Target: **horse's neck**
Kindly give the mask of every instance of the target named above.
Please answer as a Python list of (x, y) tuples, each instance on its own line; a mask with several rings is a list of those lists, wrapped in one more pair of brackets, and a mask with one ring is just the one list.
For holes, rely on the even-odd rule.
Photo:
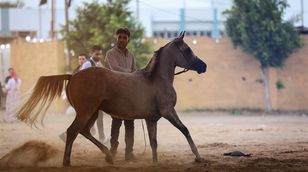
[(156, 74), (158, 78), (168, 81), (172, 83), (173, 83), (174, 79), (175, 65), (175, 63), (172, 57), (172, 56), (167, 53), (163, 52), (165, 53), (162, 53), (159, 62), (157, 72)]
[(164, 80), (168, 82), (173, 83), (174, 77), (175, 67), (175, 63), (172, 59), (168, 54), (164, 53), (165, 54), (160, 54), (160, 57), (156, 56), (153, 57), (147, 65), (143, 71), (147, 73), (145, 74), (152, 80)]

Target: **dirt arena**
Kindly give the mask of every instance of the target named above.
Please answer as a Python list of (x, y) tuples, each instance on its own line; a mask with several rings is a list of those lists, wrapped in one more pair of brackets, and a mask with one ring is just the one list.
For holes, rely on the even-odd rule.
[[(308, 115), (304, 113), (264, 114), (260, 113), (244, 112), (240, 114), (232, 114), (225, 112), (181, 112), (179, 115), (184, 124), (187, 126), (197, 146), (202, 157), (210, 162), (204, 163), (194, 163), (194, 157), (184, 136), (165, 119), (161, 119), (158, 123), (158, 152), (159, 164), (152, 164), (151, 150), (147, 140), (146, 152), (142, 154), (144, 150), (144, 143), (141, 120), (135, 120), (135, 153), (138, 157), (138, 161), (128, 162), (124, 161), (124, 127), (121, 127), (120, 144), (118, 153), (113, 165), (107, 164), (104, 160), (104, 154), (89, 141), (82, 136), (78, 136), (73, 147), (71, 159), (71, 167), (66, 168), (62, 166), (62, 162), (64, 147), (64, 142), (59, 139), (58, 135), (65, 131), (74, 118), (73, 114), (68, 115), (60, 114), (48, 114), (45, 120), (45, 126), (38, 129), (32, 128), (21, 122), (10, 124), (0, 123), (0, 162), (0, 171), (7, 172), (19, 171), (26, 172), (30, 172), (34, 171), (45, 172), (64, 171), (62, 172), (107, 171), (131, 172), (142, 171), (146, 172), (167, 171), (185, 171), (189, 172), (210, 171), (308, 171)], [(251, 157), (229, 157), (223, 156), (223, 153), (237, 150), (246, 153), (252, 153)], [(109, 135), (111, 118), (105, 115), (105, 133)], [(21, 147), (26, 141), (27, 151), (25, 145)], [(1, 111), (1, 120), (4, 111)], [(18, 148), (13, 152), (14, 148)]]

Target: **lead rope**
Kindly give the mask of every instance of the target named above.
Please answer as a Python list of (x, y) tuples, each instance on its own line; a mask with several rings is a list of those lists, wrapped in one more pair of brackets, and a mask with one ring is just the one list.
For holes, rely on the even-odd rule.
[(142, 118), (141, 121), (143, 131), (144, 141), (144, 150), (142, 154), (145, 154), (146, 150), (146, 139), (144, 125)]

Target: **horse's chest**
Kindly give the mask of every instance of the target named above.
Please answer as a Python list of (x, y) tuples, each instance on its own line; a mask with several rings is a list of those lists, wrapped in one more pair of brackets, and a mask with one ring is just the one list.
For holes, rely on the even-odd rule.
[(166, 105), (175, 104), (177, 99), (176, 93), (174, 88), (172, 87), (168, 87), (168, 88), (160, 90), (159, 91), (156, 97), (156, 100), (159, 105)]

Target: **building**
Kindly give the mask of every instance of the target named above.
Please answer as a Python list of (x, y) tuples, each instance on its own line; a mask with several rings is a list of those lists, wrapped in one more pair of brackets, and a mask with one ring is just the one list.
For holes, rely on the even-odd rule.
[[(31, 40), (35, 38), (37, 40), (43, 39), (45, 40), (50, 38), (51, 22), (51, 10), (48, 8), (4, 8), (0, 10), (0, 16), (1, 20), (0, 25), (0, 37), (3, 41), (4, 38), (12, 38), (17, 37), (26, 38), (27, 36), (31, 38)], [(65, 24), (64, 9), (55, 9), (55, 27), (56, 37), (61, 37), (60, 30)], [(73, 16), (75, 12), (72, 11)]]
[[(12, 49), (11, 46), (14, 40), (21, 39), (28, 42), (33, 42), (33, 43), (49, 41), (50, 39), (50, 32), (51, 12), (50, 8), (46, 8), (40, 7), (42, 8), (0, 8), (0, 70), (0, 81), (3, 82), (6, 75), (8, 74), (7, 71), (9, 67), (12, 67), (11, 60), (11, 53)], [(55, 17), (55, 25), (56, 37), (61, 37), (60, 30), (65, 23), (64, 13), (64, 9), (57, 9)]]
[(152, 14), (151, 23), (152, 36), (154, 37), (169, 38), (176, 37), (180, 31), (185, 30), (187, 36), (205, 36), (209, 37), (218, 38), (225, 35), (225, 28), (224, 26), (225, 18), (222, 14), (224, 9), (210, 8), (202, 8), (198, 9), (172, 9), (168, 10), (170, 14), (175, 14), (173, 15), (166, 15), (163, 13), (156, 13)]

